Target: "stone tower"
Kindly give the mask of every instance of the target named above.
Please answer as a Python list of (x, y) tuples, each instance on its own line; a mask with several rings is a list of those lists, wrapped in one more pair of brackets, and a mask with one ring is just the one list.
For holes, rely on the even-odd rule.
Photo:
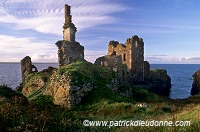
[(70, 8), (72, 8), (66, 4), (65, 7), (65, 22), (63, 28), (63, 39), (67, 41), (75, 41), (75, 34), (77, 30), (77, 28), (75, 26), (72, 22), (72, 17), (71, 14), (70, 16), (71, 12)]
[(84, 47), (78, 42), (76, 42), (75, 38), (75, 34), (77, 30), (77, 29), (73, 23), (72, 22), (72, 16), (70, 15), (71, 11), (70, 6), (69, 7), (66, 3), (65, 8), (65, 22), (63, 26), (63, 40), (57, 41), (56, 44), (58, 48), (58, 66), (64, 66), (69, 64), (73, 62), (73, 61), (80, 60), (84, 60)]
[(144, 43), (142, 38), (140, 38), (136, 35), (129, 38), (128, 38), (125, 44), (121, 44), (117, 41), (110, 41), (108, 45), (108, 53), (106, 56), (98, 58), (97, 59), (95, 63), (96, 64), (104, 66), (109, 67), (112, 69), (119, 64), (123, 64), (127, 66), (127, 69), (118, 69), (118, 73), (120, 73), (121, 72), (123, 76), (128, 76), (128, 78), (132, 78), (132, 81), (137, 82), (143, 81), (144, 79)]

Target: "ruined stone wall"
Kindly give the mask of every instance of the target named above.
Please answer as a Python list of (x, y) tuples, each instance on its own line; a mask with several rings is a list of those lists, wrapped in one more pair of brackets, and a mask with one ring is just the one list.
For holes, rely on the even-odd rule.
[(77, 42), (62, 41), (58, 41), (56, 44), (58, 48), (58, 64), (59, 68), (61, 66), (67, 65), (71, 63), (76, 60), (84, 60), (84, 47), (82, 46)]
[[(144, 44), (143, 39), (142, 39), (137, 36), (133, 36), (132, 38), (128, 38), (125, 44), (121, 44), (117, 41), (110, 41), (108, 45), (108, 56), (116, 56), (121, 57), (121, 64), (125, 64), (127, 67), (127, 72), (128, 78), (132, 78), (132, 81), (137, 82), (144, 81)], [(99, 57), (101, 58), (96, 60), (100, 60), (103, 62), (113, 62), (108, 60), (108, 59), (112, 60), (112, 58)], [(109, 65), (103, 65), (101, 66), (111, 67), (114, 65), (111, 63), (107, 64)]]
[(76, 86), (71, 84), (71, 81), (69, 77), (65, 74), (64, 74), (60, 76), (57, 72), (58, 71), (54, 71), (54, 72), (50, 78), (50, 83), (48, 87), (46, 89), (44, 93), (44, 95), (52, 95), (54, 98), (54, 103), (57, 105), (61, 105), (67, 108), (70, 108), (80, 103), (83, 97), (87, 95), (93, 88), (92, 84), (88, 83), (81, 86)]
[[(132, 60), (129, 60), (131, 65), (130, 70), (131, 68), (131, 71), (139, 72), (143, 72), (144, 66), (144, 43), (142, 39), (137, 36), (133, 36), (132, 38), (127, 39), (127, 41), (125, 45), (133, 45), (128, 47), (131, 47), (127, 49), (132, 51), (131, 55), (132, 54), (130, 59)], [(131, 48), (133, 49), (130, 49)]]
[(73, 23), (72, 24), (72, 19), (70, 7), (71, 6), (65, 5), (65, 22), (63, 28), (63, 39), (67, 41), (75, 41), (75, 34), (77, 30), (77, 29)]
[(119, 42), (115, 41), (110, 41), (109, 45), (108, 46), (108, 55), (114, 55), (121, 56), (122, 58), (122, 64), (126, 64), (129, 70), (129, 71), (142, 72), (143, 72), (144, 66), (144, 43), (142, 39), (137, 36), (133, 36), (132, 38), (128, 38), (125, 44), (119, 44)]
[(115, 67), (116, 64), (121, 64), (122, 63), (122, 59), (121, 56), (111, 55), (105, 55), (107, 56), (99, 57), (100, 58), (96, 59), (95, 64), (107, 67), (111, 68), (111, 69)]
[(28, 56), (27, 56), (23, 58), (20, 63), (21, 63), (21, 67), (22, 79), (22, 83), (26, 81), (26, 77), (30, 74), (34, 72), (38, 72), (37, 68), (33, 65), (30, 57)]
[(63, 40), (57, 41), (56, 44), (58, 48), (58, 64), (59, 68), (61, 66), (67, 65), (74, 61), (75, 60), (84, 60), (84, 47), (79, 44), (81, 43), (76, 42), (75, 39), (75, 34), (77, 30), (77, 29), (73, 23), (72, 24), (72, 19), (70, 7), (71, 6), (65, 5), (65, 22), (63, 28)]

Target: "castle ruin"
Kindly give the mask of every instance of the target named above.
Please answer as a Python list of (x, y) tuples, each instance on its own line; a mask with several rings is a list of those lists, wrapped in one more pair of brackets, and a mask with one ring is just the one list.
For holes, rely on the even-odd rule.
[[(145, 74), (144, 65), (144, 44), (143, 39), (135, 35), (131, 38), (128, 38), (125, 44), (122, 44), (117, 41), (110, 41), (108, 45), (108, 54), (105, 56), (96, 59), (95, 64), (103, 66), (108, 67), (117, 72), (119, 76), (122, 76), (127, 77), (133, 81), (131, 82), (139, 82), (144, 81)], [(126, 66), (126, 68), (122, 68), (116, 67), (120, 64), (122, 64)]]
[[(80, 43), (75, 41), (75, 34), (77, 30), (75, 26), (72, 22), (72, 18), (70, 10), (70, 6), (65, 5), (65, 22), (63, 28), (63, 39), (56, 42), (58, 49), (58, 69), (51, 67), (42, 71), (38, 72), (37, 68), (33, 65), (30, 57), (28, 56), (21, 60), (22, 81), (22, 85), (20, 85), (19, 89), (25, 96), (29, 96), (29, 100), (33, 99), (41, 94), (46, 95), (50, 95), (54, 97), (54, 103), (57, 105), (62, 105), (68, 108), (70, 108), (80, 103), (84, 97), (88, 95), (90, 91), (98, 86), (94, 82), (101, 81), (98, 76), (97, 80), (94, 79), (96, 75), (102, 76), (106, 77), (109, 74), (117, 75), (109, 78), (108, 78), (106, 86), (112, 90), (114, 90), (118, 92), (122, 95), (126, 97), (132, 97), (132, 90), (133, 86), (138, 85), (145, 84), (146, 88), (158, 94), (165, 95), (169, 93), (171, 85), (171, 79), (167, 74), (167, 70), (150, 70), (150, 66), (148, 62), (144, 60), (144, 44), (143, 39), (135, 35), (134, 37), (128, 38), (125, 44), (122, 44), (117, 41), (110, 41), (108, 45), (108, 54), (104, 56), (100, 57), (96, 59), (95, 64), (106, 67), (112, 70), (105, 69), (111, 72), (105, 72), (105, 70), (99, 71), (95, 69), (101, 68), (90, 63), (85, 62), (88, 66), (95, 67), (93, 70), (87, 69), (91, 72), (87, 72), (78, 77), (84, 77), (80, 79), (77, 79), (77, 74), (73, 74), (69, 75), (69, 73), (64, 74), (58, 70), (60, 67), (65, 66), (78, 60), (84, 60), (84, 47), (80, 45)], [(89, 73), (86, 77), (86, 73)], [(82, 68), (85, 69), (84, 65)], [(127, 88), (126, 86), (131, 86)], [(72, 73), (75, 71), (71, 71)], [(113, 70), (114, 72), (110, 71)]]
[(63, 28), (63, 40), (57, 41), (56, 44), (58, 48), (58, 64), (59, 68), (61, 66), (67, 65), (71, 63), (75, 60), (84, 60), (84, 47), (80, 45), (80, 43), (75, 41), (75, 34), (77, 30), (77, 29), (73, 23), (72, 24), (71, 7), (66, 4), (65, 7), (65, 22)]

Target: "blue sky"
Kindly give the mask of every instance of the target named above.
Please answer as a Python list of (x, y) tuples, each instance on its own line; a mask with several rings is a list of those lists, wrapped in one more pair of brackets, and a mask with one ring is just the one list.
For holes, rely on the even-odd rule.
[(110, 40), (116, 40), (121, 43), (125, 43), (126, 39), (134, 35), (137, 35), (145, 40), (145, 59), (151, 63), (159, 63), (166, 64), (176, 63), (174, 64), (200, 63), (200, 13), (200, 1), (198, 0), (61, 0), (57, 1), (53, 0), (0, 0), (0, 62), (19, 62), (24, 56), (29, 55), (34, 62), (57, 62), (57, 49), (55, 42), (62, 39), (62, 28), (64, 20), (64, 5), (67, 4), (71, 6), (73, 22), (78, 29), (76, 36), (76, 41), (80, 42), (85, 48), (85, 59), (89, 61), (94, 62), (96, 58), (107, 54), (107, 46)]

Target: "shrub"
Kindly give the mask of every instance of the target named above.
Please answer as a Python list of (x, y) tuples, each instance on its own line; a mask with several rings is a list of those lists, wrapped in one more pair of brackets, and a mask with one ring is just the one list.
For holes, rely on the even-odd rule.
[(54, 105), (53, 100), (54, 102), (54, 100), (53, 96), (47, 95), (39, 95), (36, 99), (32, 100), (38, 105), (44, 107), (53, 107)]

